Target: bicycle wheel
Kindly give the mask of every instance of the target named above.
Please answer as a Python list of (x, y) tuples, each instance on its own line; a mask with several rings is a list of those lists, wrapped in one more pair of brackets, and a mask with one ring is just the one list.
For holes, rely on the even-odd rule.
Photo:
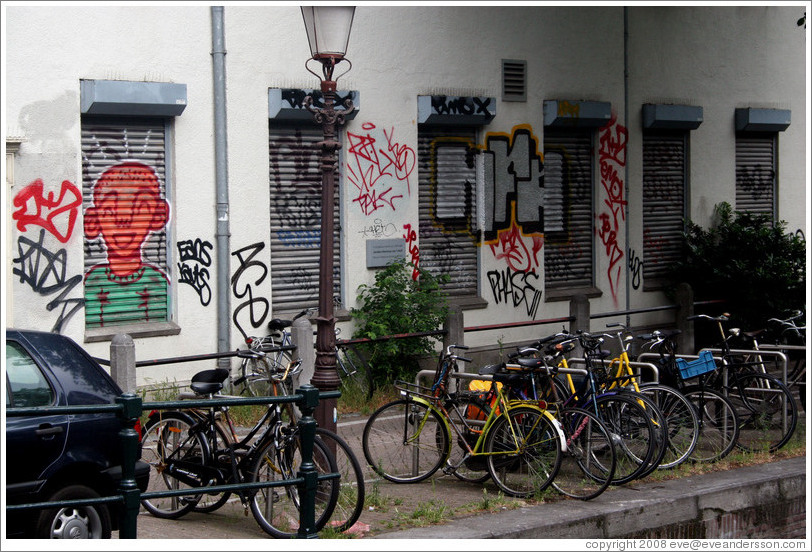
[(369, 465), (377, 474), (390, 481), (397, 483), (412, 483), (421, 481), (429, 477), (438, 470), (449, 455), (450, 443), (446, 424), (436, 410), (428, 408), (425, 404), (407, 399), (401, 399), (384, 405), (371, 415), (364, 428), (362, 443), (364, 455)]
[[(301, 498), (296, 484), (261, 488), (251, 493), (250, 506), (253, 515), (259, 526), (267, 533), (277, 538), (292, 538), (297, 536), (300, 525), (300, 510)], [(249, 482), (266, 482), (290, 480), (297, 477), (302, 465), (301, 444), (298, 435), (278, 445), (273, 441), (268, 442), (259, 451), (248, 476)], [(338, 499), (340, 486), (337, 479), (318, 481), (315, 499), (315, 530), (320, 531), (325, 525), (335, 509)], [(335, 459), (321, 439), (315, 438), (313, 449), (313, 461), (319, 474), (336, 473), (337, 467)]]
[(656, 384), (644, 384), (641, 388), (641, 392), (652, 399), (666, 418), (668, 429), (668, 444), (664, 456), (659, 465), (659, 469), (668, 469), (678, 466), (687, 460), (695, 448), (699, 438), (699, 421), (696, 413), (691, 403), (682, 393), (668, 386)]
[[(206, 513), (210, 513), (216, 511), (227, 503), (231, 496), (231, 492), (225, 492), (221, 493), (206, 493), (198, 496), (198, 499), (193, 508), (195, 512)], [(228, 455), (227, 451), (223, 450), (226, 447), (233, 444), (233, 440), (225, 428), (220, 425), (221, 422), (215, 424), (216, 437), (208, 436), (209, 441), (208, 446), (209, 452), (211, 457), (216, 457), (216, 451), (220, 451), (221, 454)], [(232, 461), (229, 457), (228, 462)]]
[(765, 451), (774, 452), (784, 446), (789, 441), (797, 424), (797, 407), (791, 393), (784, 384), (774, 377), (760, 373), (744, 373), (731, 375), (728, 397), (735, 408), (739, 424), (739, 434), (737, 444), (741, 449), (748, 451)]
[(509, 496), (525, 498), (541, 492), (551, 484), (559, 469), (562, 460), (561, 443), (556, 428), (544, 412), (534, 408), (520, 406), (510, 409), (504, 416), (500, 416), (488, 430), (484, 446), (487, 467), (490, 475), (498, 487)]
[[(466, 444), (473, 449), (482, 432), (484, 424), (490, 413), (490, 407), (475, 394), (467, 393), (459, 393), (449, 398), (444, 405), (452, 423), (452, 440), (450, 456), (447, 463), (454, 476), (463, 481), (481, 483), (487, 480), (490, 476), (487, 469), (484, 455), (470, 456), (463, 461), (464, 457), (469, 454)], [(453, 431), (455, 426), (459, 432)]]
[(657, 447), (656, 431), (650, 415), (636, 400), (624, 394), (600, 395), (593, 404), (588, 405), (587, 409), (595, 408), (597, 416), (606, 426), (609, 431), (616, 448), (617, 459), (615, 474), (612, 480), (612, 485), (620, 485), (636, 479), (649, 467)]
[(715, 462), (727, 456), (736, 445), (739, 434), (739, 427), (738, 418), (731, 402), (717, 391), (699, 385), (683, 388), (683, 395), (693, 404), (699, 423), (699, 440), (689, 460), (700, 463), (710, 463)]
[(338, 500), (328, 525), (338, 531), (343, 532), (349, 530), (359, 518), (364, 507), (365, 493), (364, 474), (361, 466), (352, 450), (345, 440), (335, 433), (324, 428), (316, 428), (316, 435), (326, 446), (335, 458), (337, 471), (340, 474)]
[(650, 474), (660, 466), (667, 451), (669, 443), (669, 430), (667, 420), (665, 416), (660, 410), (655, 401), (650, 397), (640, 392), (635, 391), (630, 388), (622, 388), (621, 393), (626, 393), (638, 403), (643, 408), (650, 419), (654, 428), (654, 437), (655, 447), (651, 458), (647, 467), (638, 474), (636, 478), (640, 479)]
[(611, 483), (616, 467), (616, 452), (609, 431), (594, 413), (578, 408), (568, 408), (559, 412), (559, 418), (566, 438), (567, 450), (562, 452), (562, 460), (560, 468), (552, 484), (555, 489), (570, 497), (583, 500), (590, 500), (602, 494)]
[(246, 390), (250, 396), (268, 396), (272, 392), (270, 379), (273, 369), (271, 362), (266, 358), (249, 358), (247, 361), (244, 385)]
[(344, 387), (354, 387), (365, 397), (371, 397), (370, 389), (367, 380), (367, 376), (364, 372), (363, 368), (363, 364), (357, 353), (344, 347), (336, 347), (336, 366), (339, 377)]
[[(209, 463), (207, 442), (201, 434), (192, 430), (194, 423), (192, 418), (180, 412), (166, 412), (147, 423), (143, 431), (142, 444), (142, 459), (151, 466), (147, 493), (200, 487), (199, 483), (194, 485), (191, 478), (184, 478), (182, 473), (176, 476), (175, 468), (182, 468), (178, 471), (186, 472), (184, 468), (205, 465)], [(188, 495), (171, 497), (142, 499), (141, 503), (148, 512), (157, 517), (167, 519), (176, 519), (191, 511), (195, 506), (199, 496)]]

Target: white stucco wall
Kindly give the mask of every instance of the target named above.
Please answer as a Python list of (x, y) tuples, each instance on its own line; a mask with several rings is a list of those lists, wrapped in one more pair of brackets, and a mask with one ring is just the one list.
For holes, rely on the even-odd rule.
[[(339, 89), (360, 91), (361, 109), (345, 130), (358, 133), (372, 124), (381, 139), (385, 129), (397, 144), (417, 150), (417, 95), (439, 94), (496, 97), (496, 118), (479, 133), (480, 146), (489, 132), (510, 135), (517, 125), (529, 125), (539, 142), (543, 136), (543, 100), (550, 99), (610, 101), (619, 125), (627, 127), (628, 247), (642, 250), (640, 111), (642, 103), (680, 103), (704, 107), (704, 123), (690, 135), (691, 217), (704, 225), (715, 203), (732, 200), (735, 177), (733, 112), (738, 106), (791, 109), (792, 125), (779, 136), (779, 214), (791, 230), (806, 229), (808, 204), (806, 31), (794, 24), (803, 13), (799, 7), (628, 7), (628, 91), (624, 90), (624, 9), (620, 6), (574, 7), (362, 6), (357, 9), (348, 54), (353, 70), (339, 79)], [(4, 86), (6, 135), (25, 137), (15, 160), (14, 187), (8, 197), (39, 178), (48, 190), (57, 190), (64, 179), (81, 188), (79, 79), (150, 81), (187, 84), (188, 106), (174, 121), (171, 229), (174, 241), (200, 238), (215, 244), (215, 184), (211, 18), (209, 6), (30, 6), (4, 6), (6, 71)], [(318, 80), (303, 68), (309, 53), (300, 11), (296, 6), (225, 6), (230, 236), (231, 251), (264, 241), (263, 262), (269, 265), (270, 235), (268, 188), (268, 88), (318, 88)], [(181, 329), (179, 335), (135, 339), (139, 360), (216, 351), (216, 266), (211, 267), (212, 302), (204, 307), (191, 286), (173, 285), (174, 319)], [(627, 235), (623, 224), (616, 239), (624, 254), (622, 278), (611, 293), (606, 280), (610, 261), (596, 237), (595, 275), (603, 295), (590, 301), (593, 314), (666, 303), (661, 293), (626, 292)], [(348, 306), (354, 306), (357, 286), (372, 282), (374, 273), (364, 265), (365, 245), (358, 233), (369, 221), (344, 190), (344, 284)], [(16, 280), (7, 316), (15, 327), (50, 330), (59, 312), (46, 308), (56, 295), (42, 295)], [(487, 309), (465, 311), (465, 326), (527, 321), (527, 312), (506, 304), (494, 305), (485, 275), (501, 266), (487, 247), (481, 247), (480, 294), (491, 303)], [(528, 94), (526, 103), (501, 102), (501, 59), (527, 59)], [(63, 244), (48, 236), (44, 245), (52, 251), (65, 250), (67, 278), (83, 272), (81, 212), (69, 240)], [(404, 200), (393, 210), (376, 212), (374, 217), (396, 226), (418, 223), (416, 168)], [(471, 345), (527, 340), (560, 326), (476, 332), (465, 337)], [(176, 365), (139, 370), (139, 384), (187, 378), (202, 365)], [(569, 303), (541, 302), (536, 320), (568, 316)], [(84, 337), (83, 311), (76, 313), (62, 330), (82, 344)], [(19, 231), (15, 225), (6, 254), (8, 267), (21, 234), (35, 240), (38, 230)], [(95, 356), (108, 357), (108, 343), (84, 343)], [(270, 277), (254, 289), (270, 298)], [(239, 333), (233, 330), (232, 349), (242, 345)], [(68, 296), (81, 297), (80, 286)], [(596, 191), (600, 188), (596, 157)], [(232, 256), (230, 274), (238, 267)]]

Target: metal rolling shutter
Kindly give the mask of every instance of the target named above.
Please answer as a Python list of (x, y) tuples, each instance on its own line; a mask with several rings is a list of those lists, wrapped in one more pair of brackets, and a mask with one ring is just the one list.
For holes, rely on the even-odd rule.
[(544, 138), (545, 204), (544, 218), (545, 230), (544, 248), (545, 284), (547, 289), (591, 287), (593, 283), (593, 131), (564, 131), (546, 128)]
[[(322, 174), (320, 168), (321, 147), (315, 144), (323, 140), (323, 130), (315, 125), (300, 127), (271, 125), (269, 135), (269, 157), (271, 244), (272, 309), (274, 313), (297, 312), (305, 308), (318, 307)], [(333, 292), (335, 297), (340, 297), (340, 237), (339, 178), (336, 171), (335, 186), (334, 225), (333, 243), (334, 247)]]
[[(150, 167), (157, 175), (160, 185), (160, 197), (166, 200), (166, 173), (165, 124), (163, 119), (151, 119), (99, 118), (85, 117), (82, 121), (82, 181), (83, 203), (85, 212), (93, 203), (93, 192), (95, 184), (104, 171), (124, 162), (137, 161)], [(87, 329), (115, 325), (167, 321), (169, 316), (168, 282), (156, 277), (150, 284), (144, 277), (137, 293), (130, 286), (110, 285), (102, 279), (87, 277), (85, 287), (85, 316)], [(167, 253), (167, 232), (165, 227), (160, 231), (150, 233), (142, 247), (141, 254), (143, 261), (157, 268), (169, 277)], [(94, 267), (107, 263), (107, 246), (101, 237), (90, 239), (84, 237), (84, 266), (86, 275)], [(137, 214), (133, 224), (148, 224), (149, 216), (143, 216), (139, 222)]]
[(478, 295), (478, 249), (476, 239), (476, 171), (473, 154), (476, 148), (476, 129), (466, 127), (435, 127), (421, 126), (418, 131), (419, 189), (419, 267), (434, 274), (446, 274), (451, 278), (442, 288), (451, 297), (469, 297)]
[(774, 220), (776, 216), (776, 199), (775, 195), (776, 171), (775, 150), (776, 136), (772, 134), (764, 135), (740, 135), (736, 136), (736, 210), (769, 215)]
[(669, 276), (669, 267), (680, 258), (684, 220), (686, 216), (686, 145), (687, 135), (683, 133), (659, 133), (645, 132), (643, 136), (643, 222), (644, 226), (643, 247), (643, 275), (645, 279)]

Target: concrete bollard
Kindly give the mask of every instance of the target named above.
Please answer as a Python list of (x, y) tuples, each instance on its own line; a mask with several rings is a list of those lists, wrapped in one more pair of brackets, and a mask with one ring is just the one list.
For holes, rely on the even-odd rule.
[(291, 351), (293, 359), (302, 358), (302, 370), (294, 384), (294, 388), (298, 387), (301, 382), (310, 382), (314, 374), (316, 357), (312, 324), (308, 318), (304, 317), (300, 317), (294, 321), (291, 327), (291, 340), (293, 345), (297, 347), (295, 351)]
[(127, 334), (116, 334), (112, 339), (110, 347), (110, 360), (111, 376), (116, 382), (125, 394), (136, 394), (137, 388), (136, 384), (135, 349), (133, 339)]

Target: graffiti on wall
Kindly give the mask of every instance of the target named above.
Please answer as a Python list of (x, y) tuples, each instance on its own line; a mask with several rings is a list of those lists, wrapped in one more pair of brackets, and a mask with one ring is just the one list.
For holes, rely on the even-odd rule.
[(416, 165), (416, 154), (410, 146), (399, 143), (395, 138), (394, 128), (386, 129), (379, 129), (372, 123), (368, 122), (361, 125), (363, 132), (358, 134), (347, 132), (348, 147), (347, 178), (354, 188), (355, 197), (351, 200), (358, 205), (364, 215), (368, 216), (380, 209), (389, 208), (394, 212), (401, 201), (410, 195), (410, 178)]
[(492, 117), (493, 115), (489, 110), (492, 98), (488, 97), (467, 97), (436, 95), (431, 95), (431, 105), (432, 111), (440, 115), (477, 115), (485, 117)]
[(543, 233), (544, 215), (543, 211), (544, 195), (543, 158), (539, 148), (539, 142), (528, 125), (521, 125), (514, 128), (511, 135), (500, 133), (489, 133), (486, 138), (484, 179), (485, 204), (484, 239), (488, 241), (495, 239), (499, 230), (510, 228), (512, 221), (511, 203), (516, 207), (515, 219), (524, 234)]
[(38, 178), (15, 195), (13, 202), (16, 211), (12, 214), (12, 218), (17, 221), (17, 228), (22, 232), (26, 231), (28, 225), (34, 225), (41, 226), (62, 243), (67, 243), (71, 236), (82, 202), (81, 192), (74, 184), (67, 180), (62, 182), (57, 198), (52, 190), (45, 194), (44, 189), (44, 182)]
[(417, 242), (417, 232), (413, 229), (411, 224), (404, 224), (404, 230), (405, 232), (403, 236), (406, 242), (407, 252), (410, 258), (409, 260), (413, 265), (412, 279), (416, 282), (419, 276), (419, 248)]
[(58, 194), (53, 191), (46, 191), (42, 179), (37, 179), (20, 190), (13, 199), (15, 210), (12, 216), (20, 233), (39, 229), (36, 239), (22, 233), (17, 240), (17, 256), (12, 258), (12, 274), (19, 277), (19, 282), (27, 285), (39, 296), (52, 298), (46, 305), (47, 312), (57, 311), (57, 318), (50, 331), (61, 333), (67, 323), (85, 304), (84, 297), (69, 297), (82, 280), (82, 274), (67, 275), (67, 249), (58, 247), (53, 249), (46, 243), (52, 238), (63, 244), (70, 240), (82, 201), (80, 192), (74, 184), (67, 180), (62, 181)]
[(617, 304), (617, 295), (622, 272), (624, 252), (618, 244), (618, 237), (621, 227), (621, 222), (625, 220), (627, 203), (624, 197), (625, 182), (622, 173), (626, 165), (626, 151), (628, 132), (624, 126), (617, 124), (616, 116), (613, 112), (611, 120), (599, 131), (599, 160), (601, 187), (605, 197), (596, 214), (598, 219), (596, 227), (596, 231), (604, 247), (608, 263), (607, 274), (610, 290), (615, 304)]
[(636, 290), (639, 289), (641, 282), (643, 262), (634, 249), (630, 248), (628, 252), (628, 267), (630, 271), (632, 287)]
[(539, 274), (532, 272), (518, 272), (506, 267), (506, 269), (489, 271), (487, 275), (493, 297), (496, 304), (506, 303), (515, 308), (524, 307), (526, 313), (532, 320), (536, 316), (541, 300), (542, 294), (538, 287)]
[(207, 306), (211, 299), (211, 289), (209, 283), (210, 274), (208, 270), (212, 263), (211, 255), (208, 251), (214, 247), (210, 242), (197, 238), (193, 240), (184, 240), (177, 243), (179, 260), (178, 265), (178, 283), (190, 285), (198, 295), (203, 306)]
[(256, 329), (265, 321), (270, 309), (270, 304), (267, 298), (260, 295), (255, 295), (255, 291), (268, 275), (269, 270), (266, 264), (261, 260), (254, 258), (266, 247), (264, 242), (256, 242), (231, 253), (239, 262), (238, 266), (231, 278), (232, 290), (236, 298), (244, 300), (233, 310), (232, 319), (236, 327), (243, 337), (247, 339), (242, 312), (247, 309), (248, 318), (247, 323), (251, 328)]
[(151, 233), (163, 230), (169, 219), (169, 204), (162, 198), (160, 183), (156, 172), (149, 166), (136, 162), (125, 162), (110, 167), (101, 174), (92, 189), (92, 202), (84, 214), (84, 233), (87, 240), (102, 239), (107, 259), (91, 267), (85, 274), (86, 322), (89, 327), (101, 327), (114, 323), (132, 323), (167, 319), (167, 292), (169, 281), (164, 271), (144, 258), (143, 249)]

